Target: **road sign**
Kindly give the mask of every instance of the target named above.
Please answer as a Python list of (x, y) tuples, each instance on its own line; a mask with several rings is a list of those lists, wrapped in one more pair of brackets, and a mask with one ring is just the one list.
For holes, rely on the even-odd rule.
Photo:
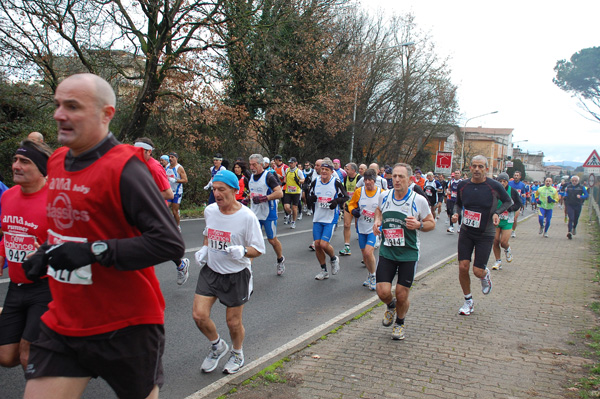
[(584, 171), (584, 173), (600, 173), (600, 157), (596, 151), (597, 150), (593, 150), (593, 151), (583, 165)]
[(452, 152), (448, 152), (438, 151), (436, 155), (435, 173), (451, 174), (452, 169)]

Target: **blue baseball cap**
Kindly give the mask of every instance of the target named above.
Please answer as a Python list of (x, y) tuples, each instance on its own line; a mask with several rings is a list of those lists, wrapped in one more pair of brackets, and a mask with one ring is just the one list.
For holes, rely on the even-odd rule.
[(213, 182), (222, 182), (233, 188), (237, 190), (239, 190), (239, 181), (237, 177), (233, 172), (226, 170), (220, 170), (213, 178)]

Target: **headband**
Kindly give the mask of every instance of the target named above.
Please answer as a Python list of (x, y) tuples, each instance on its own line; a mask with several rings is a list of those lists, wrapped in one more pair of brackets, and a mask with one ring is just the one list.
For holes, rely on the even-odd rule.
[(151, 151), (155, 149), (149, 144), (142, 142), (137, 142), (133, 145), (136, 147), (140, 147), (146, 150), (150, 150)]
[(45, 154), (34, 147), (30, 145), (25, 144), (16, 150), (16, 155), (21, 155), (31, 160), (36, 166), (40, 172), (43, 176), (47, 176), (47, 162), (49, 157)]

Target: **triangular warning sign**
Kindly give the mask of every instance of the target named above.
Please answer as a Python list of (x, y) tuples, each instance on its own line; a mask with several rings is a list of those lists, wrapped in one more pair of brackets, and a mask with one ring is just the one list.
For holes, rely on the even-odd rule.
[(583, 167), (600, 167), (600, 157), (596, 151), (597, 150), (593, 150), (592, 154), (590, 155), (583, 165)]

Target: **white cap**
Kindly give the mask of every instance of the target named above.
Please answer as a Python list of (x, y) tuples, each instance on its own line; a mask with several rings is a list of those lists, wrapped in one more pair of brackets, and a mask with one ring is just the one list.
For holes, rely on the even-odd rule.
[(268, 164), (270, 163), (270, 159), (268, 157), (264, 157), (263, 159), (263, 163), (267, 163)]

